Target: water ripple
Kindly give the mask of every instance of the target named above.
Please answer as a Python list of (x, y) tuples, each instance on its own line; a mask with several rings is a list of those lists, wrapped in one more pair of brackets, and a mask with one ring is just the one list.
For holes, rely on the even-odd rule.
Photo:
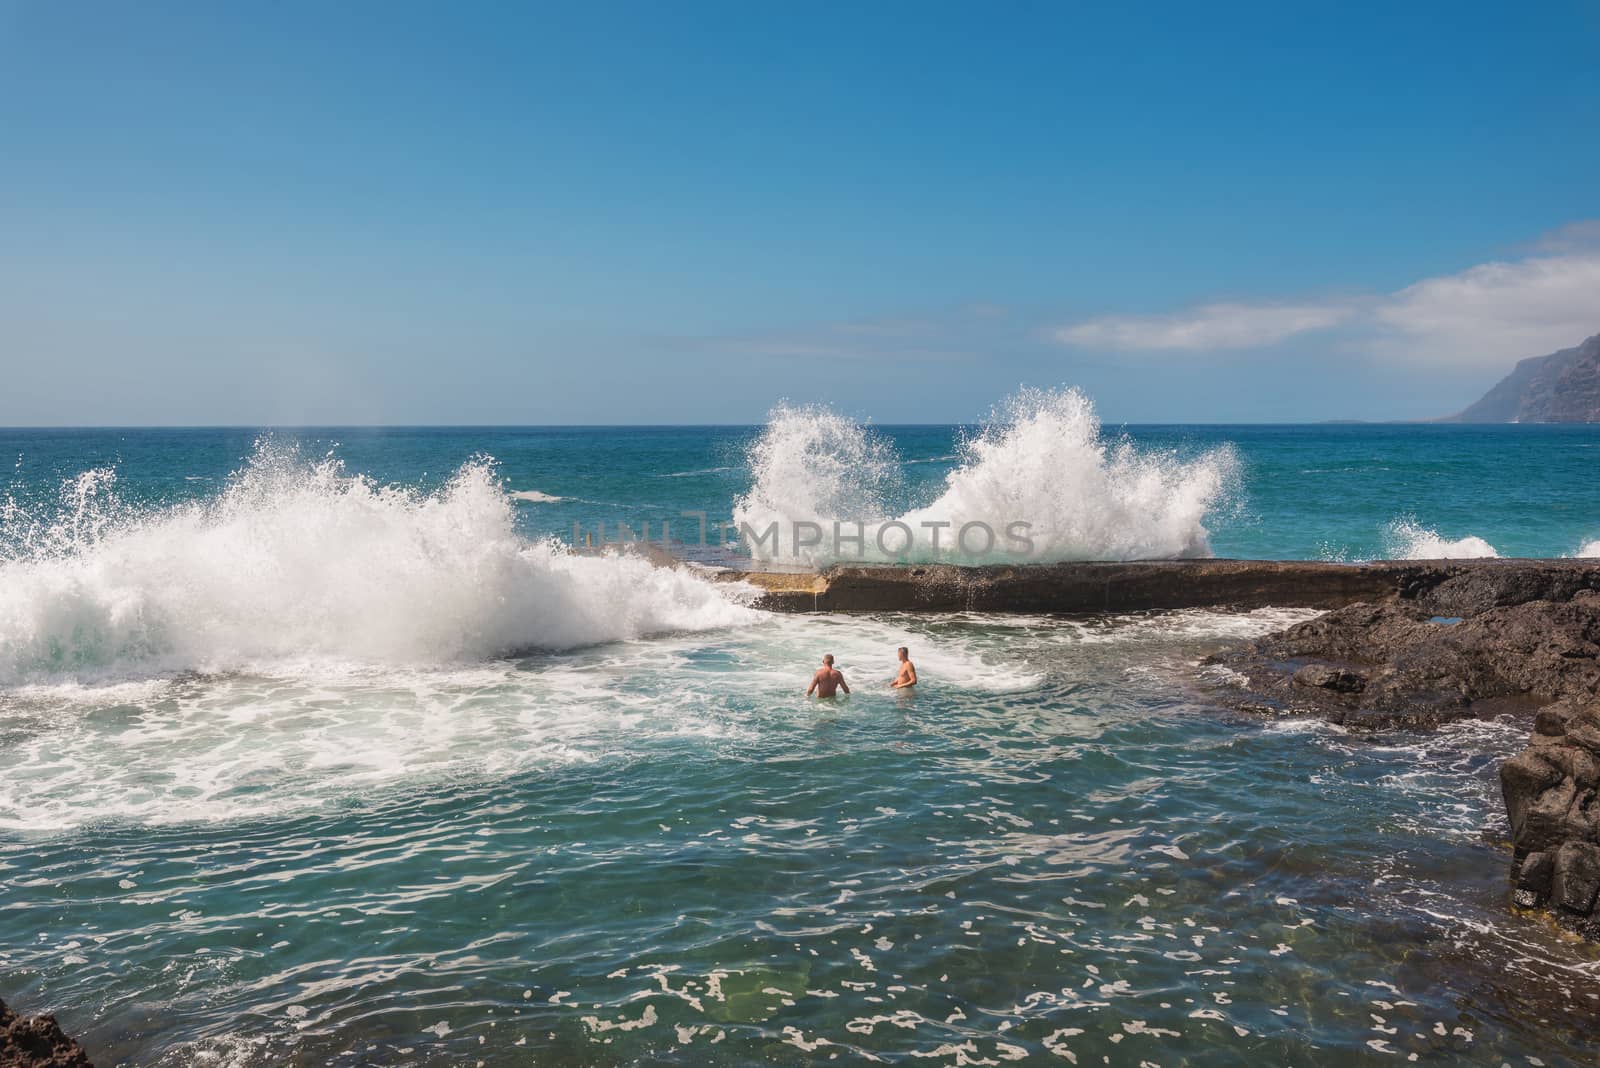
[[(1495, 761), (1519, 746), (1523, 724), (1485, 723), (1375, 742), (1327, 728), (1283, 730), (1192, 704), (1178, 683), (1208, 645), (1274, 620), (1189, 613), (1097, 623), (979, 617), (780, 620), (745, 633), (674, 638), (388, 680), (215, 678), (186, 680), (98, 705), (28, 699), (7, 715), (10, 822), (0, 838), (0, 986), (14, 1003), (54, 1008), (106, 1063), (185, 1065), (721, 1064), (898, 1063), (1378, 1063), (1396, 1058), (1443, 1063), (1581, 1063), (1593, 1057), (1595, 953), (1506, 910)], [(801, 698), (806, 661), (833, 650), (858, 691), (831, 704)], [(894, 644), (911, 644), (927, 683), (910, 696), (883, 689)]]

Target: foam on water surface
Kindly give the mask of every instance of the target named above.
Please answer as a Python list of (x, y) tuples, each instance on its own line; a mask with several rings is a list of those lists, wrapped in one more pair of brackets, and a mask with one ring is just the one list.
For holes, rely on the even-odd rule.
[[(124, 1042), (134, 1062), (389, 1064), (687, 1061), (734, 1065), (784, 1052), (858, 1060), (1046, 1060), (1173, 1062), (1199, 1048), (1219, 1058), (1361, 1056), (1375, 1038), (1399, 1055), (1493, 1064), (1533, 1051), (1553, 1064), (1576, 1049), (1550, 1024), (1520, 1025), (1501, 988), (1584, 989), (1590, 973), (1534, 928), (1502, 924), (1498, 901), (1473, 897), (1493, 855), (1492, 753), (1519, 744), (1510, 726), (1372, 741), (1333, 730), (1293, 735), (1191, 705), (1177, 685), (1204, 649), (1305, 615), (1188, 612), (1090, 621), (960, 616), (762, 617), (754, 625), (423, 669), (306, 666), (287, 676), (192, 676), (120, 686), (114, 707), (8, 699), (0, 813), (41, 818), (0, 834), (10, 905), (0, 916), (10, 973), (75, 1008), (91, 1041)], [(841, 701), (806, 701), (800, 692), (821, 653), (833, 652), (857, 692)], [(909, 695), (885, 688), (897, 645), (909, 645), (925, 683)]]
[(669, 636), (457, 666), (377, 666), (321, 659), (275, 660), (272, 673), (232, 672), (89, 686), (76, 682), (23, 686), (0, 692), (0, 725), (9, 741), (0, 757), (0, 828), (41, 832), (111, 820), (158, 824), (247, 819), (329, 804), (397, 784), (490, 780), (569, 764), (647, 753), (660, 745), (688, 740), (719, 744), (747, 736), (765, 721), (812, 714), (802, 692), (822, 653), (832, 653), (859, 694), (829, 706), (842, 714), (872, 714), (895, 670), (894, 648), (910, 641), (920, 667), (947, 692), (1002, 696), (1022, 693), (1043, 683), (1044, 673), (1007, 662), (984, 645), (942, 636), (926, 621), (758, 616), (755, 622), (703, 636)]

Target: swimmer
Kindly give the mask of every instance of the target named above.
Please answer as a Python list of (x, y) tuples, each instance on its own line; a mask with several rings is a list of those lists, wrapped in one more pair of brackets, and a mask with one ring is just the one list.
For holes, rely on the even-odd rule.
[(897, 651), (899, 662), (898, 673), (890, 685), (897, 689), (914, 687), (918, 681), (916, 669), (909, 656), (907, 647), (899, 647)]

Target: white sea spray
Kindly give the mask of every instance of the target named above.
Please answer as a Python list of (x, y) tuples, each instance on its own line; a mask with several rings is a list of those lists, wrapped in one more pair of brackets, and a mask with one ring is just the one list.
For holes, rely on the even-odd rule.
[(1403, 517), (1388, 524), (1385, 529), (1383, 542), (1387, 555), (1393, 559), (1453, 559), (1494, 558), (1499, 556), (1498, 551), (1483, 538), (1469, 535), (1456, 539), (1451, 539), (1419, 523), (1415, 518)]
[(288, 657), (404, 664), (456, 662), (531, 648), (563, 648), (663, 632), (721, 627), (745, 621), (749, 613), (712, 585), (686, 572), (654, 568), (639, 558), (577, 556), (552, 541), (528, 541), (514, 529), (514, 506), (486, 458), (467, 462), (436, 492), (380, 484), (346, 471), (336, 459), (307, 460), (291, 447), (263, 443), (214, 497), (157, 509), (134, 509), (118, 499), (112, 470), (87, 471), (64, 486), (64, 507), (51, 519), (32, 522), (13, 505), (0, 551), (0, 685), (184, 670), (225, 671)]
[[(1190, 458), (1105, 437), (1090, 399), (1077, 390), (1023, 390), (1001, 406), (983, 429), (963, 444), (956, 465), (934, 502), (893, 515), (891, 506), (901, 466), (889, 443), (875, 432), (825, 408), (775, 408), (764, 432), (750, 450), (753, 485), (736, 503), (734, 516), (755, 556), (817, 565), (844, 559), (914, 562), (1000, 563), (1199, 557), (1211, 555), (1207, 518), (1225, 508), (1237, 483), (1237, 455), (1227, 446)], [(759, 536), (775, 528), (777, 537), (762, 542)], [(814, 545), (809, 524), (823, 533)]]

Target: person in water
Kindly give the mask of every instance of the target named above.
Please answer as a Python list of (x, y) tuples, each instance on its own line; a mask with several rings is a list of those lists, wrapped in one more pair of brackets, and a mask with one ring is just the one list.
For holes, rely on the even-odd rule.
[(908, 688), (913, 687), (917, 684), (918, 679), (915, 667), (909, 656), (907, 647), (899, 647), (897, 651), (899, 662), (898, 672), (895, 678), (891, 683), (891, 688)]
[(820, 697), (832, 698), (840, 688), (846, 695), (851, 692), (841, 672), (833, 667), (834, 659), (830, 653), (822, 657), (822, 666), (814, 675), (806, 693), (809, 698), (814, 692)]

